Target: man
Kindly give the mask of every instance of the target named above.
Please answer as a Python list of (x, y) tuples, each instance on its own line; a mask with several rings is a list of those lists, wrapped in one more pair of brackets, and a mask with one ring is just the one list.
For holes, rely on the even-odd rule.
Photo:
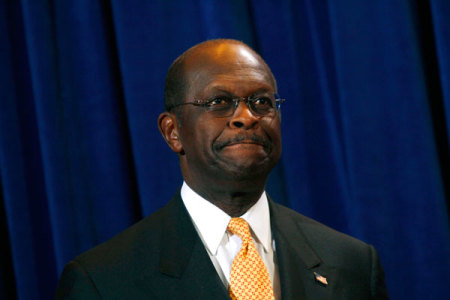
[(159, 129), (171, 149), (178, 154), (181, 170), (184, 180), (182, 188), (165, 207), (103, 244), (83, 254), (67, 265), (61, 277), (57, 292), (57, 299), (236, 299), (387, 299), (382, 268), (374, 247), (340, 233), (273, 202), (264, 192), (267, 176), (281, 156), (280, 112), (279, 105), (283, 101), (274, 97), (277, 92), (276, 82), (272, 73), (261, 57), (246, 45), (234, 40), (212, 40), (197, 45), (182, 54), (170, 67), (166, 80), (165, 101), (166, 111), (161, 114), (158, 120)]

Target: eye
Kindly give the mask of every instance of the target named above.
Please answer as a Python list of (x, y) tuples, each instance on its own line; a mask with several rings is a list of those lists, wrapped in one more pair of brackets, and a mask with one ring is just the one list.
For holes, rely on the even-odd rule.
[(267, 107), (265, 108), (273, 107), (273, 100), (267, 97), (258, 97), (251, 102), (253, 102), (255, 106), (262, 107)]
[(214, 98), (206, 102), (206, 105), (209, 107), (218, 107), (229, 106), (232, 101), (231, 98), (224, 96), (217, 96), (219, 97), (214, 97)]

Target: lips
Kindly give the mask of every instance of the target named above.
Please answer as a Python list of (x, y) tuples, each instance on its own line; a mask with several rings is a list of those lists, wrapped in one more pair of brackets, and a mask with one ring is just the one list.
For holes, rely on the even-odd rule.
[(217, 150), (221, 150), (226, 147), (235, 145), (246, 144), (250, 144), (264, 146), (262, 147), (271, 149), (272, 143), (265, 138), (258, 135), (254, 133), (255, 134), (249, 135), (243, 134), (239, 134), (225, 141), (216, 141), (214, 144), (214, 148)]
[(264, 144), (262, 143), (257, 142), (250, 140), (244, 140), (242, 141), (236, 142), (232, 142), (225, 145), (224, 147), (228, 147), (230, 146), (247, 144), (248, 145), (257, 145), (264, 146)]

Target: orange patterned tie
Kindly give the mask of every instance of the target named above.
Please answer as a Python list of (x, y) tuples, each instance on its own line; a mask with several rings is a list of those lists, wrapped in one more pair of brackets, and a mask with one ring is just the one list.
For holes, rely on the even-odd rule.
[(231, 270), (229, 291), (231, 299), (236, 300), (274, 300), (274, 295), (269, 275), (265, 265), (258, 253), (252, 239), (248, 223), (243, 218), (232, 218), (227, 227), (228, 231), (239, 236), (242, 241), (242, 246), (240, 250), (233, 260)]

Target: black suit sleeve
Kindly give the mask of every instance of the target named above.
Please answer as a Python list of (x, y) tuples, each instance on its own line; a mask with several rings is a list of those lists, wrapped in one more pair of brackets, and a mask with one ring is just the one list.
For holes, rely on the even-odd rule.
[(377, 252), (373, 246), (370, 246), (371, 250), (372, 263), (371, 282), (371, 293), (373, 299), (389, 299), (387, 289), (385, 283), (384, 272)]
[(84, 299), (88, 300), (95, 299), (101, 299), (100, 295), (95, 285), (85, 270), (80, 264), (75, 261), (69, 262), (64, 269), (57, 287), (55, 299), (71, 299), (75, 300), (80, 299)]

